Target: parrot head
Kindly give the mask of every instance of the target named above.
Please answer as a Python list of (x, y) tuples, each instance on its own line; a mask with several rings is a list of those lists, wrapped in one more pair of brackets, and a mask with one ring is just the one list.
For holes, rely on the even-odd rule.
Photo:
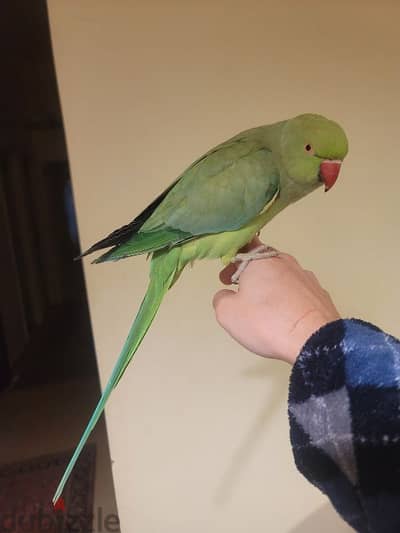
[(281, 144), (282, 163), (290, 179), (298, 185), (314, 188), (324, 183), (326, 192), (334, 185), (338, 177), (342, 162), (348, 151), (348, 141), (346, 135), (340, 125), (320, 115), (312, 114), (303, 114), (287, 121), (282, 131)]

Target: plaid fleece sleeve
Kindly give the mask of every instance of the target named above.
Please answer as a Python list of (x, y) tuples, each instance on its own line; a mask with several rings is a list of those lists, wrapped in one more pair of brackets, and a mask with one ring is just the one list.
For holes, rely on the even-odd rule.
[(333, 322), (320, 329), (307, 341), (292, 370), (289, 393), (290, 436), (295, 460), (298, 469), (306, 478), (328, 496), (338, 512), (356, 531), (363, 533), (400, 533), (400, 342), (371, 324), (358, 320), (352, 319)]

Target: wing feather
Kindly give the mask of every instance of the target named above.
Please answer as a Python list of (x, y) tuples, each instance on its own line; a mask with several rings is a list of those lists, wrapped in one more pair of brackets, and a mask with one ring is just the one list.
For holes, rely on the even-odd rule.
[(138, 217), (128, 225), (111, 233), (109, 237), (92, 246), (87, 253), (108, 246), (114, 246), (110, 251), (98, 258), (96, 262), (115, 260), (142, 253), (148, 253), (166, 247), (171, 247), (201, 235), (212, 234), (238, 229), (257, 216), (279, 191), (279, 173), (272, 154), (261, 141), (254, 137), (238, 136), (212, 150), (196, 161), (161, 195)]
[(270, 151), (256, 143), (240, 143), (236, 142), (215, 151), (183, 174), (181, 178), (141, 228), (139, 232), (149, 232), (168, 227), (190, 233), (195, 236), (238, 229), (257, 215), (276, 193), (279, 187), (279, 174)]

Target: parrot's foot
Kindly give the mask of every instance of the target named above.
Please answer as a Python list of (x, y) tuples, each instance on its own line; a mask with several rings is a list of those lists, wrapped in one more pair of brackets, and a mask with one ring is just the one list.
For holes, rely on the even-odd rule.
[(249, 263), (254, 260), (269, 258), (278, 256), (279, 252), (270, 247), (262, 245), (246, 253), (239, 253), (233, 258), (231, 262), (234, 263), (238, 262), (240, 263), (236, 271), (231, 277), (232, 283), (237, 284), (241, 275)]

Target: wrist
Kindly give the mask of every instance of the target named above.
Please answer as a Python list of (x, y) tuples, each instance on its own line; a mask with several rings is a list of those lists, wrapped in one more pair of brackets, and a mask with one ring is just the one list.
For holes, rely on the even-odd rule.
[(326, 315), (317, 310), (311, 310), (299, 319), (294, 325), (290, 333), (290, 348), (288, 355), (285, 359), (288, 363), (293, 365), (300, 354), (303, 347), (311, 336), (320, 329), (329, 323), (341, 319), (338, 313)]

